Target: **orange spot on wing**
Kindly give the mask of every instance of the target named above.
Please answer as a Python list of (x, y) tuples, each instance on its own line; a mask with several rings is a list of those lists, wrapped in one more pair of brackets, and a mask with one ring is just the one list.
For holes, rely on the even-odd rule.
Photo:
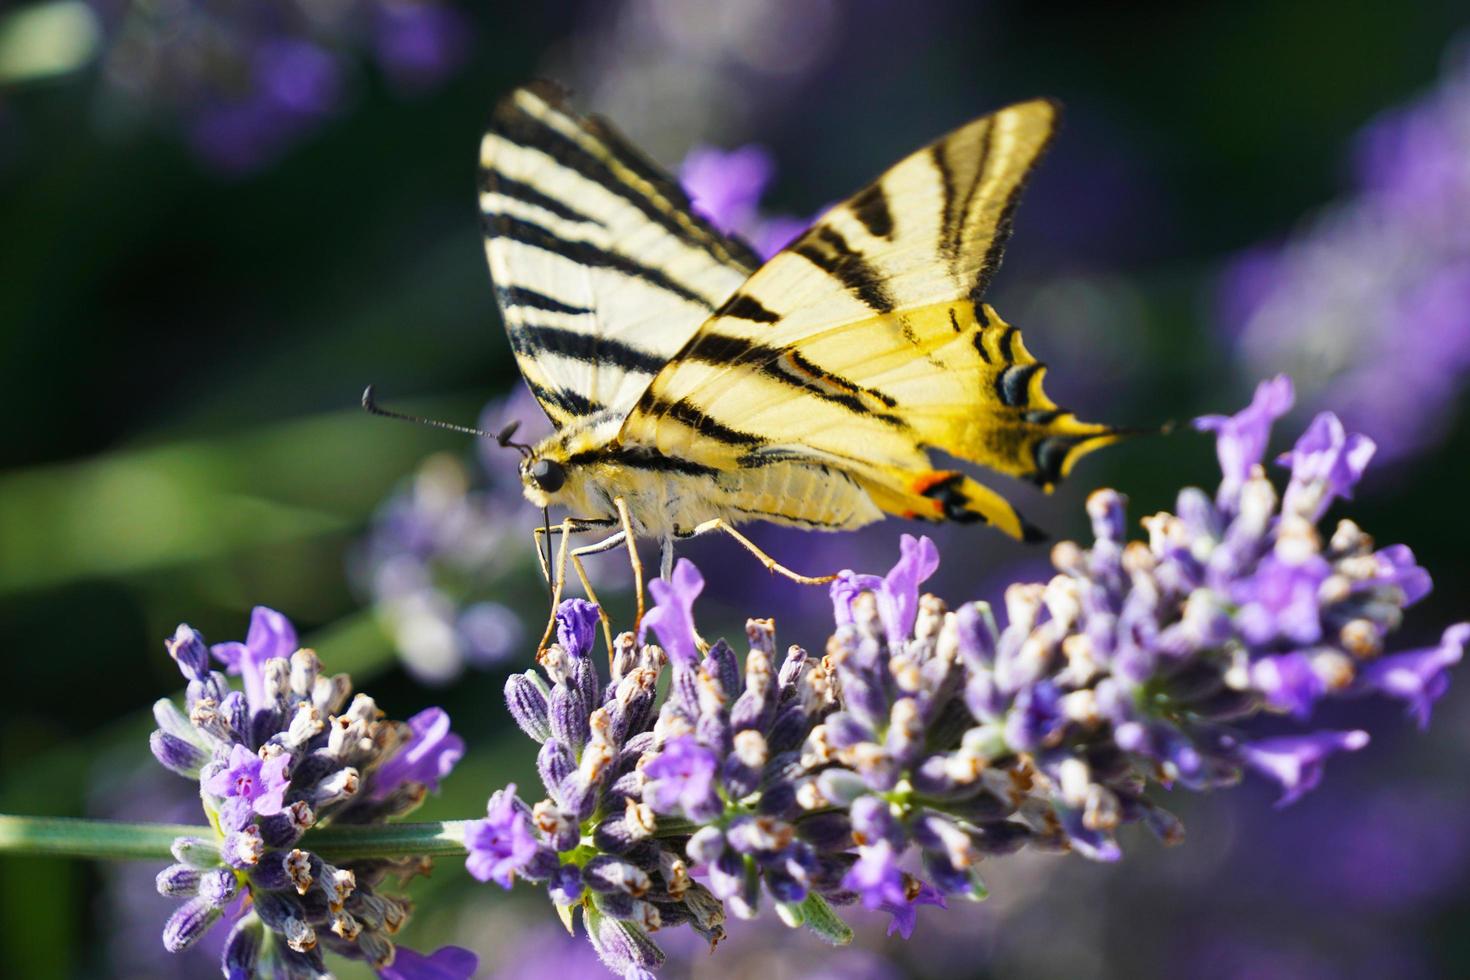
[(959, 476), (957, 471), (930, 471), (915, 478), (911, 486), (912, 492), (919, 495), (926, 495), (935, 488)]

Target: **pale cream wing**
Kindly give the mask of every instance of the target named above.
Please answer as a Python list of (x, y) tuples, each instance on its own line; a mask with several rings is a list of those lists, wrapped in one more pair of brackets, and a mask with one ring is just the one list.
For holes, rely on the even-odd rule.
[(583, 118), (570, 111), (561, 90), (543, 81), (516, 90), (498, 106), (480, 148), (479, 197), (488, 263), (510, 341), (524, 378), (555, 425), (603, 412), (625, 414), (668, 360), (684, 346), (700, 324), (742, 284), (760, 262), (747, 245), (723, 235), (695, 214), (679, 185), (598, 117)]

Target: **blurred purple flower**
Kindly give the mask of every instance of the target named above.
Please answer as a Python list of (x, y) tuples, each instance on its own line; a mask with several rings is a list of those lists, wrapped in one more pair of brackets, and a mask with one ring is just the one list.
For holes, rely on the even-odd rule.
[[(518, 486), (499, 468), (488, 468), (484, 488), (474, 486), (466, 466), (454, 457), (439, 453), (425, 460), (414, 475), (379, 507), (366, 536), (349, 555), (349, 570), (359, 593), (371, 600), (409, 672), (422, 683), (443, 684), (455, 679), (466, 667), (486, 668), (500, 665), (516, 652), (526, 633), (520, 619), (511, 608), (487, 596), (503, 593), (504, 579), (532, 562), (528, 507), (524, 509)], [(503, 449), (483, 462), (506, 464)]]
[(376, 59), (394, 86), (404, 93), (417, 93), (439, 84), (466, 61), (472, 41), (472, 27), (463, 12), (445, 3), (426, 3), (419, 0), (379, 0), (376, 9), (373, 37)]
[(1363, 690), (1379, 693), (1408, 702), (1410, 714), (1421, 729), (1428, 729), (1433, 703), (1443, 695), (1449, 684), (1448, 669), (1461, 661), (1466, 643), (1470, 641), (1470, 623), (1458, 623), (1446, 628), (1439, 644), (1433, 647), (1384, 657), (1366, 666), (1360, 675), (1359, 684)]
[(1327, 758), (1338, 751), (1356, 751), (1368, 745), (1369, 735), (1364, 730), (1347, 731), (1325, 731), (1302, 735), (1284, 736), (1264, 739), (1241, 746), (1240, 756), (1247, 766), (1279, 783), (1285, 791), (1276, 806), (1287, 806), (1320, 784)]
[(1291, 469), (1291, 479), (1283, 499), (1283, 511), (1300, 515), (1312, 521), (1318, 520), (1334, 500), (1340, 497), (1348, 499), (1377, 449), (1373, 440), (1360, 433), (1349, 434), (1337, 416), (1330, 412), (1322, 412), (1315, 417), (1292, 450), (1281, 455), (1277, 461)]
[(775, 167), (771, 154), (761, 146), (751, 144), (727, 151), (705, 146), (696, 146), (687, 153), (679, 168), (679, 181), (696, 209), (723, 233), (741, 233), (755, 219), (760, 200), (768, 183), (774, 175)]
[(463, 63), (471, 38), (466, 18), (456, 8), (437, 0), (350, 0), (327, 9), (308, 0), (250, 4), (175, 3), (161, 6), (133, 1), (92, 0), (104, 28), (102, 77), (107, 97), (125, 99), (146, 113), (178, 126), (195, 155), (211, 168), (228, 175), (244, 175), (268, 166), (348, 104), (353, 95), (351, 63), (365, 56), (376, 59), (395, 88), (411, 93), (428, 89)]
[(884, 578), (877, 593), (879, 614), (892, 643), (896, 644), (911, 633), (918, 610), (919, 586), (934, 574), (939, 565), (939, 553), (933, 541), (925, 535), (917, 538), (905, 533), (900, 539), (900, 559)]
[(475, 975), (478, 965), (478, 957), (469, 950), (454, 946), (445, 946), (426, 956), (408, 948), (399, 948), (392, 965), (376, 970), (382, 980), (468, 980)]
[(1253, 645), (1264, 646), (1281, 639), (1297, 645), (1313, 644), (1320, 638), (1322, 631), (1318, 592), (1332, 569), (1320, 555), (1311, 555), (1299, 562), (1286, 561), (1273, 554), (1265, 557), (1251, 575), (1237, 581), (1231, 588), (1230, 598), (1239, 605), (1238, 621), (1243, 637)]
[(936, 906), (943, 909), (948, 907), (943, 894), (926, 882), (921, 882), (914, 897), (898, 903), (883, 902), (879, 908), (890, 913), (892, 917), (885, 932), (890, 937), (897, 931), (904, 940), (910, 939), (917, 922), (917, 908), (921, 905)]
[(1217, 436), (1216, 447), (1223, 478), (1217, 496), (1221, 506), (1234, 510), (1241, 489), (1253, 469), (1263, 458), (1273, 423), (1289, 411), (1294, 401), (1294, 392), (1291, 379), (1283, 374), (1257, 385), (1252, 401), (1246, 408), (1231, 416), (1211, 415), (1197, 418), (1193, 424), (1198, 430), (1215, 432)]
[(759, 209), (760, 199), (775, 170), (772, 156), (762, 147), (752, 144), (728, 151), (702, 146), (690, 150), (680, 167), (679, 180), (696, 210), (724, 233), (736, 235), (747, 240), (761, 258), (767, 258), (779, 251), (811, 223), (788, 215), (763, 215)]
[[(888, 840), (880, 840), (874, 844), (858, 847), (858, 859), (843, 878), (843, 886), (857, 894), (864, 905), (871, 909), (908, 906), (908, 899), (904, 885), (904, 875), (897, 862), (897, 852)], [(899, 918), (895, 912), (895, 922)]]
[(1470, 128), (1463, 124), (1470, 101), (1470, 57), (1463, 49), (1451, 61), (1438, 89), (1370, 123), (1359, 135), (1356, 155), (1358, 186), (1282, 245), (1254, 247), (1221, 277), (1219, 320), (1241, 349), (1249, 372), (1288, 370), (1298, 382), (1305, 405), (1334, 407), (1351, 428), (1367, 433), (1392, 459), (1412, 455), (1431, 445), (1447, 431), (1470, 368), (1470, 240), (1457, 217), (1470, 209)]

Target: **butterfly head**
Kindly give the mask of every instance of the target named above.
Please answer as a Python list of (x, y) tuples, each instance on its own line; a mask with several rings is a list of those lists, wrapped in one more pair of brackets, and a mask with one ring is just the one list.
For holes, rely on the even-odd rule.
[(520, 464), (520, 473), (527, 495), (532, 501), (544, 506), (549, 505), (563, 489), (567, 481), (568, 474), (565, 466), (555, 459), (544, 456), (526, 456)]

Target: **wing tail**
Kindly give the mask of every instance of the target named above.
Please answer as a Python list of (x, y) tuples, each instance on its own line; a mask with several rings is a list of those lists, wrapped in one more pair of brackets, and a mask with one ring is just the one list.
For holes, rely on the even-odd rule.
[[(1051, 400), (1044, 390), (1045, 366), (1027, 351), (1018, 329), (1004, 322), (991, 307), (961, 303), (915, 313), (914, 320), (945, 318), (947, 336), (924, 357), (915, 358), (872, 382), (904, 406), (904, 418), (924, 445), (1011, 476), (1029, 480), (1050, 491), (1083, 456), (1132, 434), (1129, 430), (1083, 421)], [(935, 330), (918, 322), (917, 334), (935, 337)]]

